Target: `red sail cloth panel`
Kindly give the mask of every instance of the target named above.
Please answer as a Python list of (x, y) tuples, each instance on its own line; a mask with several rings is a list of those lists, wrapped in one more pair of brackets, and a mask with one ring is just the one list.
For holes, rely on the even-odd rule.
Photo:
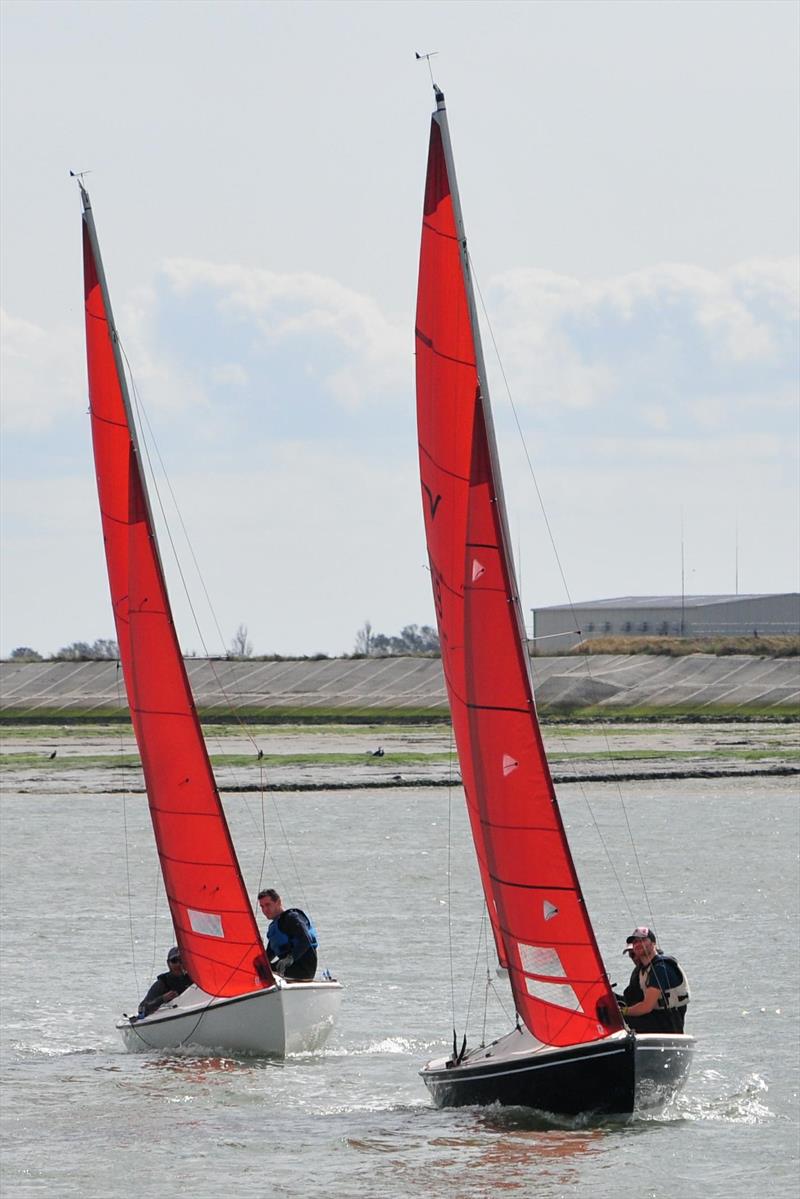
[(498, 486), (494, 479), (476, 361), (477, 328), (473, 331), (440, 125), (446, 118), (443, 112), (433, 116), (421, 248), (417, 316), (417, 397), (423, 503), (444, 670), (463, 780), (483, 885), (501, 962), (508, 967), (517, 1010), (530, 1031), (545, 1044), (566, 1045), (601, 1039), (622, 1026), (584, 905), (563, 828), (537, 722), (499, 507)]
[(134, 729), (138, 743), (167, 896), (184, 963), (194, 982), (211, 995), (232, 996), (255, 990), (271, 978), (255, 919), (247, 896), (210, 765), (177, 639), (144, 495), (139, 463), (128, 422), (89, 231), (84, 220), (84, 261), (87, 356), (94, 456), (110, 587), (121, 660)]

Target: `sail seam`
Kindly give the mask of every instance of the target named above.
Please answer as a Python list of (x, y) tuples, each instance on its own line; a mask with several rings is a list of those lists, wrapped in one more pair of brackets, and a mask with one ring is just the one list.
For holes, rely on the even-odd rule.
[(441, 350), (437, 349), (432, 340), (426, 337), (419, 329), (415, 329), (415, 334), (434, 355), (443, 360), (452, 363), (456, 365), (465, 367), (472, 371), (476, 370), (476, 364), (474, 361), (462, 359), (458, 357), (448, 354)]
[(446, 240), (450, 240), (460, 244), (460, 240), (457, 234), (452, 234), (438, 229), (427, 221), (423, 220), (423, 228), (436, 235)]
[(433, 467), (447, 477), (465, 485), (469, 484), (469, 477), (456, 472), (441, 464), (420, 440), (417, 446)]

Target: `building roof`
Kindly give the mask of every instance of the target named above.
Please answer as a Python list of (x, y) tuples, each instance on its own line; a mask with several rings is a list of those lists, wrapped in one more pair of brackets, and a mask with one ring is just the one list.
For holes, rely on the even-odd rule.
[(617, 597), (565, 604), (551, 605), (534, 609), (539, 612), (560, 610), (577, 611), (608, 610), (631, 608), (646, 609), (697, 608), (725, 603), (738, 603), (761, 599), (782, 598), (795, 595), (799, 593), (757, 593), (735, 595), (637, 596)]

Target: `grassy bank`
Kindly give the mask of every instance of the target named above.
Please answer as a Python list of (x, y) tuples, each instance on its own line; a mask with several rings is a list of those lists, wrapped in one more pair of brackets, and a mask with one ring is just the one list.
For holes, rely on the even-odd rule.
[[(616, 707), (612, 709), (595, 705), (579, 708), (555, 704), (550, 706), (542, 704), (537, 709), (541, 725), (566, 722), (615, 724), (632, 722), (701, 723), (767, 721), (791, 722), (800, 721), (800, 706), (796, 704), (774, 705), (751, 705), (705, 704), (699, 709), (690, 705)], [(225, 726), (253, 725), (282, 726), (289, 724), (304, 728), (338, 725), (387, 727), (432, 726), (449, 723), (449, 713), (445, 707), (427, 709), (315, 708), (260, 708), (255, 706), (233, 712), (215, 707), (199, 710), (201, 723)], [(73, 728), (96, 725), (131, 726), (127, 709), (80, 709), (60, 710), (26, 709), (22, 707), (3, 711), (0, 715), (0, 726), (51, 726), (56, 723)]]

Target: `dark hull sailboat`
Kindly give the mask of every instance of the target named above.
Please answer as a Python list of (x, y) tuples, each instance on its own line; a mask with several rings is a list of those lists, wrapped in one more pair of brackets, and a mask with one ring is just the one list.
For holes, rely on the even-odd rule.
[(561, 1115), (623, 1115), (662, 1109), (682, 1087), (690, 1070), (695, 1039), (683, 1034), (640, 1034), (624, 1031), (611, 1035), (602, 1042), (556, 1049), (541, 1044), (522, 1027), (497, 1041), (469, 1052), (457, 1063), (451, 1058), (432, 1061), (420, 1072), (437, 1106), (491, 1105), (495, 1103), (530, 1107)]
[(147, 1017), (123, 1019), (116, 1025), (128, 1050), (184, 1046), (281, 1056), (290, 1051), (317, 1049), (329, 1034), (342, 996), (339, 983), (322, 979), (294, 985), (272, 975), (247, 893), (208, 756), (173, 621), (132, 410), (89, 197), (81, 183), (87, 361), (93, 446), (108, 575), (120, 656), (133, 726), (139, 750), (165, 890), (182, 961), (194, 985)]
[(443, 666), (472, 834), (499, 963), (508, 973), (520, 1027), (493, 1044), (429, 1063), (421, 1073), (437, 1104), (493, 1103), (522, 1104), (558, 1113), (631, 1112), (636, 1105), (659, 1106), (684, 1082), (694, 1039), (684, 1036), (638, 1036), (625, 1026), (603, 965), (567, 841), (537, 721), (526, 637), (513, 565), (473, 289), (443, 94), (436, 88), (437, 106), (432, 118), (423, 214), (416, 326), (417, 413), (423, 509)]

